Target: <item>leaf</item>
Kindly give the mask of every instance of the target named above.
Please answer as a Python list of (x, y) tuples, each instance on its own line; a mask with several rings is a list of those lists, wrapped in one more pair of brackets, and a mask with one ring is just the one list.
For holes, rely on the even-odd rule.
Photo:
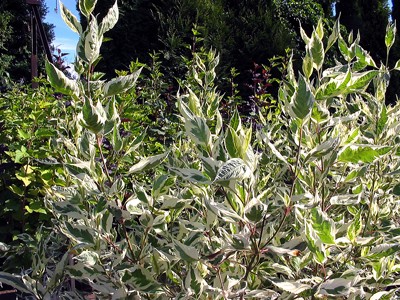
[(135, 267), (125, 270), (124, 274), (121, 279), (124, 284), (130, 285), (136, 290), (145, 292), (150, 293), (154, 293), (160, 290), (160, 286), (153, 277), (153, 275), (150, 271), (139, 266), (135, 266)]
[(318, 208), (316, 207), (311, 210), (312, 222), (312, 226), (318, 236), (323, 243), (331, 245), (335, 245), (335, 232), (334, 223), (332, 219), (329, 219), (327, 215)]
[(80, 243), (92, 244), (93, 246), (95, 243), (94, 238), (96, 235), (93, 229), (83, 225), (73, 225), (69, 223), (65, 223), (65, 233), (73, 240)]
[(105, 97), (113, 96), (127, 91), (133, 87), (134, 87), (137, 80), (142, 70), (142, 68), (140, 68), (140, 69), (126, 76), (122, 76), (112, 79), (105, 84), (103, 88), (103, 92)]
[(396, 63), (394, 67), (394, 69), (400, 71), (400, 58)]
[(85, 30), (84, 38), (82, 41), (84, 48), (84, 57), (89, 64), (93, 64), (98, 58), (100, 53), (100, 49), (102, 42), (102, 38), (103, 37), (99, 36), (99, 31), (97, 22), (96, 18), (91, 18), (89, 25), (86, 31)]
[(68, 95), (73, 95), (77, 97), (79, 94), (79, 89), (77, 84), (76, 81), (69, 79), (63, 72), (58, 69), (51, 63), (46, 59), (45, 63), (46, 71), (50, 84), (59, 92)]
[(274, 280), (270, 279), (272, 283), (280, 289), (288, 292), (294, 294), (298, 294), (302, 293), (302, 292), (312, 288), (310, 285), (304, 284), (299, 282), (291, 281), (279, 281), (276, 279)]
[(362, 223), (361, 214), (361, 210), (359, 210), (356, 215), (355, 215), (353, 220), (347, 230), (347, 236), (352, 243), (354, 243), (359, 236), (361, 232), (363, 227)]
[(70, 29), (79, 34), (82, 34), (82, 28), (80, 23), (76, 17), (66, 8), (62, 2), (60, 2), (60, 6), (61, 16), (64, 21)]
[(366, 163), (370, 163), (383, 154), (390, 151), (390, 147), (375, 148), (375, 149), (368, 145), (357, 144), (353, 144), (348, 146), (341, 151), (339, 155), (338, 160), (342, 162), (359, 163), (359, 162)]
[(167, 193), (169, 189), (175, 182), (175, 178), (173, 178), (166, 174), (163, 174), (159, 176), (154, 180), (152, 188), (152, 195), (154, 198), (158, 198), (159, 196)]
[(210, 179), (206, 177), (203, 173), (198, 170), (194, 169), (180, 168), (170, 167), (170, 170), (175, 174), (185, 180), (190, 181), (188, 182), (198, 183), (209, 184), (211, 183)]
[(353, 73), (352, 76), (351, 80), (346, 90), (348, 92), (364, 91), (368, 86), (372, 79), (376, 77), (379, 73), (379, 71), (377, 70), (371, 70), (366, 72), (358, 73)]
[(400, 184), (398, 184), (394, 186), (392, 192), (394, 195), (399, 196), (400, 196)]
[(185, 124), (185, 128), (188, 135), (193, 141), (195, 143), (200, 146), (209, 147), (211, 142), (211, 133), (208, 126), (207, 127), (206, 121), (205, 119), (197, 116), (192, 116), (194, 117), (190, 119), (186, 119)]
[(345, 296), (349, 295), (351, 286), (353, 279), (337, 278), (333, 279), (331, 279), (324, 282), (319, 286), (319, 289), (318, 294), (323, 295), (335, 297), (341, 296)]
[(391, 24), (389, 23), (387, 24), (385, 38), (385, 44), (388, 49), (390, 49), (393, 45), (395, 41), (396, 33), (396, 22)]
[(250, 169), (241, 158), (233, 158), (224, 163), (218, 170), (217, 174), (214, 180), (214, 182), (219, 182), (233, 180), (240, 180), (251, 177), (252, 173)]
[(310, 113), (314, 103), (315, 99), (310, 86), (306, 80), (303, 75), (300, 74), (299, 82), (298, 87), (292, 98), (291, 107), (295, 117), (302, 120)]
[(313, 32), (310, 45), (310, 49), (312, 57), (313, 65), (313, 66), (317, 71), (320, 70), (323, 64), (324, 60), (324, 55), (325, 55), (324, 51), (324, 47), (322, 41), (322, 40), (318, 35)]
[(91, 251), (85, 250), (77, 256), (76, 256), (73, 258), (81, 262), (85, 265), (89, 266), (93, 266), (97, 264), (100, 260), (98, 253)]
[(82, 126), (88, 129), (94, 133), (95, 134), (96, 134), (103, 130), (105, 124), (107, 119), (106, 118), (106, 113), (102, 105), (99, 101), (97, 103), (95, 107), (92, 102), (89, 98), (85, 97), (84, 106), (83, 104), (81, 118), (82, 116), (82, 123), (81, 121)]
[(93, 11), (97, 2), (97, 0), (79, 0), (79, 8), (82, 13), (87, 17), (91, 16), (90, 15)]
[(110, 8), (107, 14), (103, 19), (100, 25), (100, 35), (102, 35), (106, 32), (112, 29), (116, 24), (119, 18), (119, 13), (117, 1), (115, 1), (114, 5)]
[(175, 240), (174, 243), (175, 248), (179, 257), (185, 261), (190, 263), (193, 262), (197, 261), (201, 258), (197, 249), (191, 246), (188, 246), (184, 244), (177, 240)]
[(32, 291), (31, 292), (20, 278), (20, 276), (4, 272), (0, 272), (0, 283), (8, 284), (21, 292), (29, 294), (33, 294)]
[(169, 153), (170, 152), (165, 152), (165, 153), (141, 159), (141, 160), (130, 168), (127, 174), (130, 174), (139, 172), (143, 172), (153, 168), (158, 165), (166, 158)]
[(388, 120), (387, 110), (386, 109), (386, 105), (382, 105), (382, 109), (377, 123), (377, 135), (380, 135), (384, 130)]
[(336, 19), (331, 35), (329, 36), (326, 48), (326, 51), (332, 47), (338, 38), (340, 30), (340, 28), (339, 19)]
[(396, 243), (397, 244), (383, 244), (372, 247), (369, 252), (367, 256), (367, 258), (372, 259), (380, 259), (384, 257), (388, 257), (391, 256), (399, 251), (400, 251), (400, 244)]
[(264, 212), (266, 209), (264, 204), (259, 200), (256, 198), (254, 198), (248, 202), (245, 207), (244, 212), (246, 218), (252, 222), (256, 223), (260, 221), (262, 219)]

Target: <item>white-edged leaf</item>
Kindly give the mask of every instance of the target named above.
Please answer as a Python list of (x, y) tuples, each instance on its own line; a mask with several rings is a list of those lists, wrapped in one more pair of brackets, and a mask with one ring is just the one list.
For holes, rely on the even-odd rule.
[(3, 283), (7, 284), (24, 293), (31, 294), (32, 294), (32, 291), (29, 290), (20, 278), (20, 276), (4, 272), (0, 272), (0, 282)]
[(76, 16), (71, 13), (71, 11), (66, 8), (64, 4), (60, 1), (60, 6), (61, 16), (64, 21), (70, 29), (79, 34), (83, 33), (82, 32), (82, 27)]
[(77, 256), (76, 256), (73, 258), (83, 263), (84, 265), (93, 266), (100, 261), (100, 258), (97, 252), (85, 250)]
[(77, 83), (73, 80), (68, 78), (63, 72), (58, 69), (51, 63), (47, 60), (45, 62), (47, 76), (50, 83), (58, 92), (68, 95), (73, 95), (77, 97), (79, 93), (79, 89)]
[(199, 253), (197, 249), (191, 246), (188, 246), (177, 240), (175, 240), (174, 243), (177, 255), (182, 259), (187, 262), (193, 262), (198, 261), (200, 257)]
[(166, 158), (169, 153), (170, 152), (165, 152), (165, 153), (141, 159), (141, 160), (130, 168), (127, 174), (130, 174), (139, 172), (143, 172), (153, 168), (158, 165)]
[(119, 17), (119, 13), (117, 1), (115, 1), (114, 5), (110, 8), (107, 14), (103, 19), (100, 25), (100, 34), (102, 35), (106, 32), (110, 30), (114, 27), (117, 22)]
[(224, 163), (218, 170), (217, 174), (214, 180), (214, 182), (219, 182), (233, 180), (240, 180), (251, 177), (252, 173), (250, 169), (247, 165), (242, 159), (238, 158), (233, 158)]
[(345, 296), (349, 295), (350, 291), (350, 289), (353, 279), (337, 278), (329, 280), (328, 280), (322, 283), (319, 288), (319, 294), (322, 295), (337, 297), (341, 296)]
[(142, 70), (142, 68), (139, 69), (131, 74), (124, 76), (122, 76), (112, 79), (105, 84), (103, 88), (103, 92), (106, 97), (116, 95), (125, 92), (135, 86), (135, 84)]
[(298, 282), (292, 281), (284, 281), (272, 280), (271, 278), (271, 282), (280, 289), (288, 292), (294, 294), (299, 294), (304, 291), (313, 288), (309, 285)]
[(209, 184), (211, 183), (210, 179), (205, 176), (201, 171), (194, 169), (182, 168), (178, 168), (170, 167), (170, 170), (175, 174), (185, 180), (190, 181), (188, 182), (198, 183)]
[(197, 116), (192, 116), (194, 117), (190, 119), (186, 119), (185, 124), (185, 128), (188, 135), (193, 141), (195, 143), (202, 146), (207, 147), (210, 145), (211, 141), (211, 133), (205, 119)]

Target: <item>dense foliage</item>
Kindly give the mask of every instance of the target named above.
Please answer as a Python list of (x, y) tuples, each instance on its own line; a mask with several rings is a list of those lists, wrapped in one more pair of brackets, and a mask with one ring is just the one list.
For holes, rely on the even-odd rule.
[[(292, 56), (287, 63), (284, 80), (280, 84), (275, 115), (260, 114), (258, 127), (245, 123), (234, 106), (221, 110), (225, 96), (219, 93), (215, 81), (219, 57), (214, 50), (192, 49), (192, 57), (185, 60), (186, 73), (179, 81), (181, 86), (176, 98), (170, 98), (167, 106), (176, 105), (179, 113), (174, 119), (157, 114), (154, 120), (138, 114), (147, 100), (167, 112), (165, 102), (161, 101), (162, 79), (155, 56), (151, 67), (132, 63), (130, 72), (120, 72), (118, 77), (106, 81), (95, 70), (104, 34), (116, 25), (119, 10), (116, 3), (99, 21), (92, 15), (96, 1), (82, 0), (79, 8), (89, 24), (85, 29), (65, 7), (61, 6), (64, 20), (80, 37), (75, 68), (80, 77), (72, 80), (50, 63), (46, 63), (47, 76), (56, 94), (45, 86), (33, 93), (9, 93), (2, 97), (4, 122), (0, 126), (0, 142), (3, 146), (1, 165), (8, 164), (15, 169), (1, 170), (2, 184), (11, 187), (5, 205), (13, 204), (18, 197), (24, 200), (22, 219), (6, 213), (1, 216), (11, 225), (36, 212), (51, 219), (51, 224), (45, 222), (35, 233), (24, 232), (13, 237), (13, 241), (0, 241), (0, 249), (4, 262), (17, 261), (18, 255), (25, 254), (31, 264), (20, 271), (14, 270), (12, 264), (3, 264), (0, 280), (38, 299), (83, 299), (89, 293), (100, 299), (289, 299), (297, 298), (386, 299), (399, 297), (400, 246), (399, 241), (400, 152), (399, 147), (400, 115), (399, 104), (390, 107), (384, 103), (391, 72), (400, 71), (400, 60), (393, 69), (375, 61), (354, 36), (342, 37), (337, 21), (328, 36), (321, 19), (310, 34), (299, 28), (305, 47), (301, 73), (294, 74)], [(384, 39), (388, 54), (395, 41), (395, 25), (388, 25)], [(324, 62), (328, 52), (336, 47), (338, 52), (335, 66), (326, 68)], [(147, 133), (153, 132), (152, 139), (146, 139), (146, 130), (140, 124), (148, 124)], [(162, 130), (172, 136), (171, 140), (162, 140)], [(151, 76), (140, 76), (146, 67)]]

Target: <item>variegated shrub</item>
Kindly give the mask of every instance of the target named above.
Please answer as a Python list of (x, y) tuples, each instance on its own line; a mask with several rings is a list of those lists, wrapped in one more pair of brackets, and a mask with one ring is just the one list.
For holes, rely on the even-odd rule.
[[(214, 85), (218, 57), (214, 52), (194, 53), (177, 99), (183, 129), (167, 152), (146, 158), (141, 150), (144, 135), (120, 137), (124, 103), (119, 102), (119, 95), (133, 88), (141, 70), (105, 82), (93, 69), (98, 61), (103, 34), (115, 24), (119, 12), (115, 4), (100, 24), (91, 14), (96, 1), (80, 0), (80, 9), (89, 21), (85, 32), (75, 18), (64, 6), (62, 12), (67, 24), (81, 35), (77, 48), (78, 55), (75, 67), (81, 78), (71, 81), (48, 62), (47, 69), (49, 79), (55, 89), (72, 97), (75, 113), (72, 118), (59, 119), (57, 140), (52, 142), (59, 155), (42, 163), (62, 165), (58, 181), (63, 183), (49, 189), (46, 199), (47, 207), (54, 217), (54, 235), (66, 240), (64, 255), (56, 262), (40, 256), (31, 270), (22, 276), (0, 273), (0, 280), (44, 300), (54, 296), (66, 299), (83, 299), (85, 292), (75, 286), (76, 282), (84, 283), (98, 299), (388, 299), (399, 297), (400, 248), (399, 181), (400, 154), (399, 145), (400, 117), (399, 106), (385, 106), (385, 93), (392, 70), (387, 65), (375, 62), (351, 34), (346, 40), (340, 35), (338, 21), (327, 38), (321, 21), (310, 36), (301, 31), (306, 48), (302, 71), (295, 75), (291, 61), (279, 91), (280, 114), (272, 121), (266, 122), (254, 133), (251, 124), (243, 124), (238, 112), (233, 107), (229, 121), (225, 123), (218, 109), (223, 97)], [(327, 49), (337, 45), (341, 54), (335, 67), (325, 69), (324, 60)], [(394, 41), (395, 25), (389, 25), (385, 39), (389, 52)], [(392, 69), (400, 69), (399, 63)]]

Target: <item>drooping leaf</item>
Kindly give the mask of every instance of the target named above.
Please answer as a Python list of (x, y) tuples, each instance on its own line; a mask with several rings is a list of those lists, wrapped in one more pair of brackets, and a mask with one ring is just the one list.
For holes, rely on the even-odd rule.
[(0, 272), (0, 282), (6, 284), (7, 284), (24, 293), (30, 294), (34, 294), (29, 290), (20, 278), (20, 276), (4, 272)]
[(47, 75), (51, 85), (59, 92), (68, 95), (73, 95), (77, 97), (79, 94), (79, 89), (77, 83), (73, 80), (68, 78), (63, 72), (58, 69), (51, 63), (47, 60), (45, 61), (46, 71)]
[(95, 106), (89, 98), (85, 97), (84, 106), (83, 104), (82, 113), (82, 123), (81, 121), (82, 126), (88, 129), (94, 133), (95, 134), (96, 134), (103, 130), (105, 124), (107, 119), (106, 117), (106, 113), (101, 103), (99, 101)]
[(375, 246), (371, 248), (367, 257), (370, 259), (380, 259), (384, 257), (388, 257), (400, 251), (400, 244), (398, 243), (394, 244), (383, 244)]
[(359, 236), (361, 232), (363, 227), (361, 215), (361, 210), (359, 210), (356, 215), (355, 215), (353, 220), (347, 230), (347, 236), (352, 243), (354, 243)]

